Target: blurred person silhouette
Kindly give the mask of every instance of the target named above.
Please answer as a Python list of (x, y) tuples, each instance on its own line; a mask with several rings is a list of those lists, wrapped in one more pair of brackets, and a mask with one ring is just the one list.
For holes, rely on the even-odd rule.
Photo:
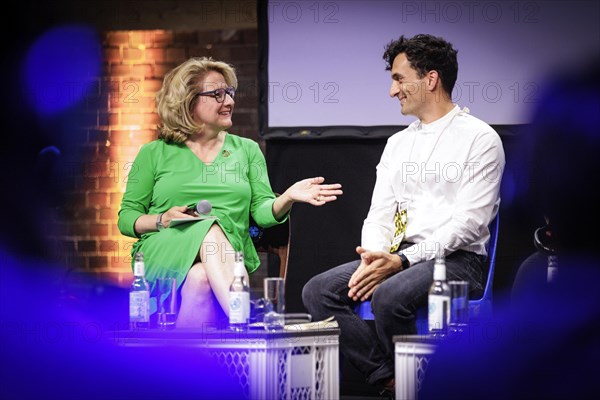
[(38, 259), (29, 259), (22, 255), (16, 256), (0, 249), (1, 270), (0, 291), (0, 397), (4, 399), (37, 399), (47, 397), (62, 399), (122, 399), (129, 398), (162, 399), (175, 397), (179, 399), (244, 399), (244, 393), (236, 377), (230, 376), (226, 368), (202, 349), (181, 346), (141, 347), (120, 347), (115, 344), (118, 332), (107, 330), (101, 322), (80, 309), (58, 301), (56, 289), (50, 283), (54, 278), (56, 266)]
[[(256, 141), (230, 134), (237, 80), (233, 66), (207, 58), (190, 58), (166, 74), (161, 90), (157, 94), (157, 110), (161, 120), (159, 139), (142, 146), (133, 164), (119, 213), (118, 225), (122, 234), (140, 239), (132, 247), (132, 254), (143, 252), (146, 265), (146, 276), (152, 287), (158, 277), (175, 277), (182, 296), (181, 306), (176, 323), (176, 327), (199, 327), (208, 322), (213, 323), (220, 321), (228, 314), (228, 291), (233, 277), (234, 251), (242, 251), (248, 274), (259, 267), (259, 260), (249, 233), (249, 216), (264, 228), (284, 222), (294, 202), (304, 202), (318, 207), (333, 201), (342, 193), (340, 184), (325, 184), (322, 177), (308, 178), (295, 183), (277, 198), (271, 189), (264, 157)], [(198, 220), (171, 227), (173, 219), (189, 218), (188, 209), (201, 200), (208, 200), (213, 207), (209, 214), (217, 218)]]
[(470, 399), (489, 398), (499, 399), (530, 398), (560, 399), (571, 398), (590, 398), (600, 391), (600, 382), (597, 378), (597, 361), (600, 357), (600, 292), (595, 288), (600, 279), (597, 228), (600, 224), (600, 215), (595, 208), (599, 201), (600, 176), (597, 163), (600, 152), (600, 54), (588, 63), (573, 67), (549, 80), (534, 113), (529, 137), (523, 149), (531, 154), (528, 174), (531, 190), (528, 195), (532, 210), (541, 210), (551, 223), (552, 251), (558, 258), (558, 274), (549, 283), (544, 275), (524, 282), (510, 308), (501, 311), (497, 320), (486, 325), (472, 326), (469, 335), (440, 347), (429, 365), (420, 397), (425, 399), (438, 397)]

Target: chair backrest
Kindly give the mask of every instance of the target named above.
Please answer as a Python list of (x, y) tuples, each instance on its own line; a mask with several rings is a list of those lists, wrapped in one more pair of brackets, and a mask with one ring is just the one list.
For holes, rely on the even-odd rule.
[(491, 223), (489, 228), (490, 232), (490, 238), (487, 246), (487, 250), (488, 256), (487, 255), (488, 273), (487, 280), (485, 285), (484, 292), (482, 299), (492, 300), (493, 286), (493, 282), (495, 266), (497, 243), (498, 239), (499, 227), (499, 211)]
[(469, 301), (469, 319), (474, 320), (485, 318), (490, 318), (492, 314), (493, 284), (498, 236), (499, 232), (499, 210), (489, 227), (490, 237), (487, 247), (487, 251), (488, 255), (485, 263), (488, 265), (488, 272), (483, 294), (482, 299), (472, 300)]
[(285, 279), (287, 274), (287, 269), (289, 254), (290, 232), (290, 218), (288, 215), (288, 219), (283, 223), (269, 228), (262, 228), (258, 226), (254, 220), (250, 217), (249, 232), (255, 247), (258, 252), (264, 252), (277, 255), (279, 259), (279, 267), (278, 276)]

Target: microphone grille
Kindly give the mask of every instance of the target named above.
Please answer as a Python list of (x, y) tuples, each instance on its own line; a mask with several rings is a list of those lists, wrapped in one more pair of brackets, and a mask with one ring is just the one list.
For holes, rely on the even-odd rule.
[(196, 210), (200, 215), (206, 215), (210, 213), (212, 209), (212, 207), (211, 203), (207, 200), (202, 200), (197, 203)]

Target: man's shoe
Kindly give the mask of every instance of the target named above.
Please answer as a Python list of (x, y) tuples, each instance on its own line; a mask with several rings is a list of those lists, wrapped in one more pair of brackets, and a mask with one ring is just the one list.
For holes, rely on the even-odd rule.
[(393, 400), (395, 399), (395, 380), (396, 379), (392, 378), (390, 380), (386, 382), (383, 386), (380, 387), (379, 391), (379, 395), (383, 398)]

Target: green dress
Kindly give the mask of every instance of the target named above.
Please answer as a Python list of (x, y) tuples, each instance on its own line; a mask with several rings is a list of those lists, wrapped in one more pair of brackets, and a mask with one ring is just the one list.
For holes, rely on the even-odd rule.
[[(140, 239), (133, 245), (131, 254), (142, 251), (145, 259), (146, 275), (153, 291), (155, 280), (160, 277), (176, 277), (178, 288), (183, 282), (198, 253), (205, 236), (213, 223), (217, 222), (236, 251), (243, 251), (246, 268), (250, 274), (259, 267), (259, 259), (249, 234), (249, 216), (251, 215), (259, 226), (268, 227), (282, 222), (275, 219), (271, 209), (275, 198), (268, 178), (265, 159), (257, 143), (251, 140), (227, 133), (222, 147), (214, 161), (208, 164), (203, 163), (184, 143), (180, 145), (157, 140), (142, 146), (131, 168), (119, 213), (118, 226), (122, 234)], [(134, 229), (134, 223), (142, 214), (156, 214), (166, 211), (174, 206), (193, 205), (204, 198), (212, 204), (211, 215), (218, 217), (218, 221), (206, 220), (187, 223), (138, 236)]]

